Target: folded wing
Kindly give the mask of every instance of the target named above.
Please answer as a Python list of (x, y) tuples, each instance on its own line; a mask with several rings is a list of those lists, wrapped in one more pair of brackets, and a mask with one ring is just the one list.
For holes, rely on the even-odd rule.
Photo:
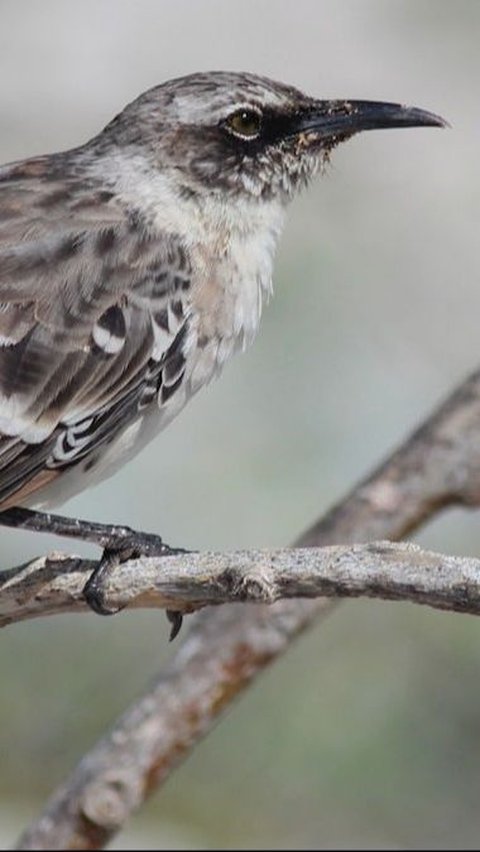
[(18, 502), (122, 431), (153, 400), (165, 405), (182, 379), (190, 331), (189, 294), (191, 271), (186, 251), (175, 239), (152, 231), (135, 212), (122, 208), (112, 194), (71, 176), (55, 176), (48, 157), (0, 169), (0, 508)]

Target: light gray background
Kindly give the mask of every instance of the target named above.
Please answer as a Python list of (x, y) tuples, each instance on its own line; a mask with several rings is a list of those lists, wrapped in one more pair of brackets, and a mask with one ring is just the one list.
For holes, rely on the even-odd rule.
[[(0, 162), (66, 148), (87, 139), (142, 90), (173, 76), (204, 69), (250, 70), (290, 82), (317, 96), (398, 100), (439, 112), (452, 123), (451, 131), (416, 129), (363, 134), (336, 152), (329, 173), (294, 203), (276, 263), (276, 291), (255, 346), (227, 368), (220, 381), (201, 393), (175, 423), (117, 477), (63, 506), (68, 513), (160, 531), (170, 543), (199, 548), (283, 545), (288, 542), (381, 459), (480, 360), (478, 260), (480, 111), (478, 107), (480, 3), (461, 0), (189, 0), (81, 0), (1, 0), (0, 5)], [(265, 676), (117, 841), (119, 847), (212, 848), (477, 847), (479, 830), (480, 626), (474, 618), (441, 614), (405, 605), (357, 602), (343, 605), (329, 621), (315, 629)], [(2, 673), (0, 791), (3, 834), (6, 845), (91, 743), (142, 688), (170, 654), (165, 620), (156, 613), (131, 613), (112, 619), (64, 617), (14, 627), (1, 634), (0, 667)], [(419, 537), (423, 543), (455, 553), (480, 553), (479, 515), (452, 511), (435, 522)], [(2, 531), (2, 568), (64, 542)]]

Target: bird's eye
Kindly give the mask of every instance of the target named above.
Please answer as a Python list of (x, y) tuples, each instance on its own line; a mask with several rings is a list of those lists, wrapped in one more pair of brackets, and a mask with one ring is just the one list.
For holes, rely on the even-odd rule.
[(228, 130), (236, 136), (245, 139), (252, 139), (258, 136), (261, 130), (262, 116), (258, 111), (244, 108), (235, 112), (228, 117), (225, 123)]

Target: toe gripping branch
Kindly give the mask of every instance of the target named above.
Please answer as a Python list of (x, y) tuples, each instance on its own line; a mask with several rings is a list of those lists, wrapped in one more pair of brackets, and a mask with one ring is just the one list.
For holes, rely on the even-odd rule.
[[(127, 527), (117, 527), (114, 531), (109, 543), (104, 547), (102, 557), (83, 588), (83, 597), (90, 608), (99, 615), (114, 615), (122, 608), (112, 609), (106, 606), (104, 588), (106, 579), (120, 563), (145, 556), (169, 556), (186, 552), (181, 548), (173, 548), (164, 543), (160, 536), (134, 531)], [(179, 611), (167, 610), (166, 615), (171, 624), (170, 641), (174, 639), (180, 631), (183, 621), (183, 614)]]
[[(83, 596), (89, 607), (99, 615), (112, 615), (119, 611), (108, 608), (105, 604), (104, 584), (106, 579), (121, 562), (145, 556), (168, 556), (188, 552), (182, 548), (173, 548), (164, 543), (160, 536), (136, 531), (127, 526), (101, 524), (22, 508), (15, 507), (0, 513), (0, 525), (25, 529), (36, 532), (44, 532), (65, 537), (91, 542), (103, 547), (103, 555), (83, 588)], [(184, 617), (180, 611), (167, 610), (166, 614), (171, 625), (170, 642), (179, 634)]]

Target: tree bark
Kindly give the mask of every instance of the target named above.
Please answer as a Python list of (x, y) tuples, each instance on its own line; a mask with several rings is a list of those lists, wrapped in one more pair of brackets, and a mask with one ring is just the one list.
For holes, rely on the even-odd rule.
[[(192, 612), (204, 607), (241, 602), (273, 603), (283, 599), (328, 597), (368, 597), (427, 604), (436, 608), (480, 615), (480, 560), (449, 556), (424, 550), (412, 544), (395, 544), (385, 541), (349, 546), (329, 546), (322, 548), (292, 548), (273, 551), (250, 550), (227, 553), (204, 552), (171, 557), (138, 559), (121, 564), (106, 578), (105, 601), (107, 607), (115, 610), (127, 607), (158, 607), (179, 612)], [(44, 557), (8, 572), (8, 578), (0, 586), (0, 627), (32, 617), (72, 611), (88, 611), (82, 596), (83, 585), (93, 563), (75, 557)]]
[[(19, 841), (18, 849), (98, 849), (105, 845), (130, 816), (211, 729), (236, 696), (316, 618), (329, 612), (332, 605), (323, 599), (285, 599), (272, 605), (244, 604), (207, 609), (198, 614), (172, 660), (144, 696), (135, 702), (83, 759)], [(453, 505), (476, 506), (480, 501), (480, 371), (471, 376), (388, 460), (296, 541), (297, 546), (312, 547), (406, 537), (444, 507)]]

